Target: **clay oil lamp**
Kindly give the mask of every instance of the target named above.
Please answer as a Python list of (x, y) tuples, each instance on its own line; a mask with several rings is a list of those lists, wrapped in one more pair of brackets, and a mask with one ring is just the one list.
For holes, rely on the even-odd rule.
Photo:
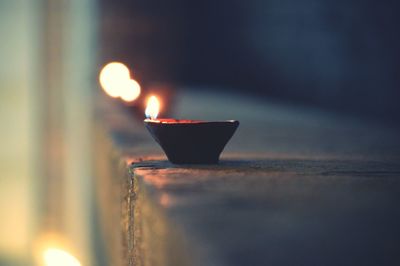
[(183, 119), (157, 118), (160, 108), (160, 104), (158, 100), (155, 96), (151, 96), (147, 102), (147, 107), (145, 111), (146, 117), (144, 124), (154, 139), (162, 148), (170, 162), (176, 164), (215, 164), (219, 162), (219, 157), (225, 146), (232, 137), (240, 122), (234, 120), (218, 121), (189, 120)]

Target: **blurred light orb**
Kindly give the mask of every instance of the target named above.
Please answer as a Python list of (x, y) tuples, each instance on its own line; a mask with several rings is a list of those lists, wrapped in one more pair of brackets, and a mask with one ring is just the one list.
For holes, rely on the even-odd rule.
[(120, 88), (120, 95), (121, 99), (127, 102), (131, 102), (137, 99), (139, 96), (141, 92), (141, 88), (138, 82), (132, 79), (129, 79), (124, 82), (124, 83)]
[(152, 95), (154, 96), (150, 96), (147, 102), (147, 106), (145, 110), (145, 114), (146, 118), (155, 119), (157, 118), (160, 108), (160, 103), (156, 96)]
[(122, 63), (118, 62), (111, 62), (104, 66), (101, 71), (99, 77), (99, 81), (104, 91), (110, 96), (114, 98), (121, 96), (120, 91), (125, 85), (126, 81), (130, 79), (130, 72), (127, 66)]
[(45, 261), (45, 266), (81, 266), (81, 263), (73, 256), (67, 252), (61, 249), (55, 248), (49, 248), (44, 251), (43, 255), (44, 263)]

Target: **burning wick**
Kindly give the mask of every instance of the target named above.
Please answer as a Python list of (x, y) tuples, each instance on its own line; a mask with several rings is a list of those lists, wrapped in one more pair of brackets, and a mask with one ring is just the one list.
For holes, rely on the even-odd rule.
[(154, 96), (150, 96), (147, 102), (147, 106), (145, 110), (145, 115), (147, 119), (154, 120), (157, 118), (160, 109), (160, 105), (159, 101), (156, 96), (152, 95)]

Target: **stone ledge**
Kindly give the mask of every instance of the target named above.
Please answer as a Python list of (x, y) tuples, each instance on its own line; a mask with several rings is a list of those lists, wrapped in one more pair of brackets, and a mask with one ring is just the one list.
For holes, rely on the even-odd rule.
[[(113, 265), (356, 265), (394, 265), (400, 262), (396, 252), (400, 237), (397, 227), (400, 217), (397, 205), (400, 196), (400, 147), (397, 130), (377, 126), (351, 119), (326, 114), (313, 110), (290, 110), (278, 105), (232, 99), (225, 100), (220, 96), (204, 94), (196, 95), (186, 94), (178, 107), (187, 117), (194, 118), (205, 102), (210, 104), (201, 118), (229, 119), (233, 118), (241, 120), (241, 126), (224, 153), (220, 164), (215, 166), (175, 166), (166, 161), (160, 150), (141, 125), (126, 114), (115, 112), (115, 108), (103, 108), (106, 128), (103, 141), (111, 144), (100, 154), (114, 158), (111, 169), (101, 171), (97, 190), (109, 195), (108, 208), (102, 208), (104, 222), (103, 233), (115, 241), (109, 243)], [(214, 109), (212, 102), (222, 102), (222, 106)], [(116, 226), (118, 219), (121, 227)]]
[[(188, 250), (176, 248), (182, 252), (175, 253), (164, 250), (165, 256), (162, 264), (143, 264), (148, 265), (323, 265), (395, 265), (400, 262), (396, 247), (399, 243), (400, 232), (397, 225), (400, 221), (400, 211), (397, 206), (400, 199), (400, 164), (374, 163), (359, 161), (271, 160), (245, 161), (224, 161), (219, 166), (179, 167), (170, 165), (164, 161), (146, 162), (132, 165), (133, 177), (138, 188), (138, 198), (144, 197), (148, 205), (151, 201), (151, 216), (164, 226), (164, 230), (178, 231), (179, 238), (171, 242), (166, 238), (161, 238), (154, 232), (148, 231), (145, 240), (157, 239), (169, 248), (185, 246)], [(168, 263), (170, 259), (180, 256), (187, 258), (188, 253), (191, 261), (182, 264)], [(150, 256), (158, 256), (158, 252)]]

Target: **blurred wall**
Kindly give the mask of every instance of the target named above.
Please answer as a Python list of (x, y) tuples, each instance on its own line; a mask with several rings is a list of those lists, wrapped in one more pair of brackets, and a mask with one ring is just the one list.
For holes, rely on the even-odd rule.
[(31, 244), (36, 229), (38, 216), (36, 210), (37, 205), (36, 198), (37, 188), (35, 182), (37, 175), (35, 152), (37, 148), (37, 116), (36, 107), (39, 101), (35, 92), (37, 81), (36, 71), (39, 27), (39, 10), (30, 1), (18, 0), (2, 0), (0, 4), (0, 109), (0, 205), (0, 265), (13, 265), (17, 263), (26, 264), (31, 254)]
[(187, 18), (188, 24), (187, 31), (189, 35), (188, 42), (190, 53), (187, 57), (187, 66), (184, 70), (189, 82), (212, 82), (248, 91), (268, 97), (272, 96), (299, 102), (309, 103), (331, 108), (399, 120), (400, 105), (396, 104), (399, 96), (400, 77), (398, 72), (400, 55), (400, 37), (397, 30), (400, 20), (395, 11), (400, 6), (394, 1), (376, 1), (290, 0), (280, 1), (276, 0), (228, 1), (202, 1), (196, 5), (190, 5), (192, 16)]
[[(85, 265), (97, 264), (92, 260), (91, 238), (92, 208), (91, 193), (92, 181), (92, 152), (91, 133), (93, 84), (96, 79), (94, 67), (96, 60), (96, 0), (2, 0), (0, 7), (0, 148), (0, 265), (36, 265), (36, 259), (43, 263), (43, 254), (47, 248), (59, 248), (71, 253)], [(60, 265), (64, 263), (65, 258), (59, 257)]]
[(273, 97), (297, 103), (304, 103), (394, 122), (400, 122), (400, 105), (396, 103), (400, 95), (399, 57), (400, 37), (398, 33), (400, 18), (396, 13), (400, 4), (395, 1), (295, 0), (258, 0), (242, 1), (236, 0), (170, 1), (150, 0), (118, 1), (102, 0), (102, 20), (106, 22), (102, 32), (115, 38), (103, 38), (106, 58), (122, 58), (139, 70), (144, 79), (164, 79), (192, 85), (216, 85), (269, 98)]
[(130, 67), (134, 79), (138, 80), (140, 84), (146, 86), (148, 82), (165, 82), (170, 83), (182, 80), (182, 73), (183, 50), (185, 43), (185, 34), (183, 31), (185, 23), (184, 18), (185, 9), (184, 0), (171, 0), (167, 1), (153, 0), (123, 0), (119, 1), (103, 0), (99, 0), (100, 6), (99, 18), (100, 28), (100, 62), (102, 65), (110, 61), (120, 61), (125, 63)]
[(50, 247), (65, 249), (80, 260), (83, 265), (97, 264), (92, 260), (92, 203), (93, 169), (92, 160), (93, 154), (92, 131), (94, 83), (96, 79), (95, 65), (96, 61), (96, 14), (97, 8), (95, 0), (43, 0), (42, 7), (44, 14), (41, 25), (43, 32), (40, 50), (43, 62), (38, 67), (42, 68), (42, 85), (39, 89), (43, 104), (40, 108), (42, 121), (39, 139), (42, 145), (40, 154), (42, 162), (41, 205), (42, 216), (40, 225), (42, 234), (51, 233), (58, 235), (65, 243), (44, 243)]

